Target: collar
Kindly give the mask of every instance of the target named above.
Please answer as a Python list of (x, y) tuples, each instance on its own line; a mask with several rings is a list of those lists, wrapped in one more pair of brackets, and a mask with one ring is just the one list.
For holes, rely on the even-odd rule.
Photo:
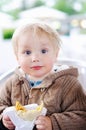
[(31, 87), (35, 87), (41, 84), (43, 82), (41, 81), (29, 81)]

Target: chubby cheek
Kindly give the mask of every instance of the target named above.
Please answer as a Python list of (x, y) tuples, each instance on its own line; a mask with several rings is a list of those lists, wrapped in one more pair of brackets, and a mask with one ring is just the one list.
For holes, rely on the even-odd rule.
[(29, 65), (22, 63), (21, 66), (22, 70), (26, 73), (28, 73), (29, 69)]
[(29, 63), (27, 63), (27, 60), (20, 58), (19, 60), (18, 58), (18, 63), (20, 67), (21, 65), (21, 67), (25, 72), (29, 67)]
[(50, 60), (49, 58), (45, 64), (45, 66), (46, 66), (48, 71), (52, 71), (51, 70), (55, 62), (56, 61), (52, 58), (50, 58)]
[(52, 66), (55, 62), (56, 62), (57, 58), (55, 55), (51, 55), (53, 56), (50, 56), (45, 60), (47, 64)]

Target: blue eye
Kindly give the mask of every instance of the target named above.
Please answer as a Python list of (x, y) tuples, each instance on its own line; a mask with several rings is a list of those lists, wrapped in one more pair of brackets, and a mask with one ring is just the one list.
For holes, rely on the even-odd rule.
[(48, 51), (46, 49), (42, 49), (41, 53), (42, 52), (43, 53), (47, 53)]
[(31, 53), (31, 51), (25, 51), (25, 54), (30, 55)]

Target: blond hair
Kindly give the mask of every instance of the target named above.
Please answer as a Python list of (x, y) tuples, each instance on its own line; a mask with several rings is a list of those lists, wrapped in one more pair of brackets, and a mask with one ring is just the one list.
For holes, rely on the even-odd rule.
[(44, 33), (47, 35), (48, 35), (48, 36), (52, 42), (53, 46), (54, 46), (56, 51), (58, 51), (58, 50), (60, 46), (61, 41), (59, 35), (57, 31), (55, 30), (49, 25), (45, 23), (41, 22), (37, 22), (33, 23), (29, 23), (21, 26), (16, 29), (13, 35), (12, 40), (13, 49), (16, 56), (17, 56), (18, 48), (18, 39), (22, 36), (23, 36), (25, 32), (33, 32), (34, 35), (37, 35), (35, 34), (39, 35), (39, 38), (41, 34)]

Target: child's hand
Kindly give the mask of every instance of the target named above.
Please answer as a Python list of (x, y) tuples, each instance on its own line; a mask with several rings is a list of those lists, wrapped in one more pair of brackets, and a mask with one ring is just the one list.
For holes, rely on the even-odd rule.
[(37, 130), (52, 130), (52, 124), (50, 118), (46, 116), (40, 116), (36, 119), (35, 123)]
[(4, 115), (2, 119), (3, 123), (4, 126), (10, 130), (16, 129), (15, 128), (15, 127), (11, 120), (10, 119), (7, 115)]

